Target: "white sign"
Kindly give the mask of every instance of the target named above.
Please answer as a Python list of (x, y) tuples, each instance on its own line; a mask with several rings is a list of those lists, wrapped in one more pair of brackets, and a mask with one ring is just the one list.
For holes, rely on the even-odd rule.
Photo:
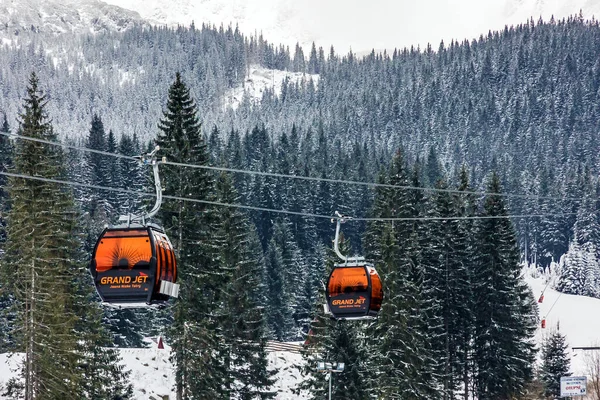
[(560, 382), (561, 397), (578, 396), (585, 396), (587, 393), (586, 384), (587, 386), (587, 377), (583, 376), (577, 377), (561, 377)]

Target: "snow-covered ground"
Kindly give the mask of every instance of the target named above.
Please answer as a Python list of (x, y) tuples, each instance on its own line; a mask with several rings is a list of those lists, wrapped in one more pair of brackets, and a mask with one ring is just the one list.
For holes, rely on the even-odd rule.
[(298, 73), (286, 71), (269, 69), (257, 66), (251, 66), (248, 73), (242, 85), (228, 91), (223, 98), (223, 107), (231, 107), (236, 110), (246, 95), (250, 102), (255, 103), (260, 101), (266, 89), (273, 90), (277, 97), (281, 95), (283, 83), (286, 79), (291, 83), (297, 83), (304, 79), (307, 83), (311, 78), (316, 88), (319, 79), (319, 75)]
[[(150, 348), (129, 348), (120, 350), (125, 369), (131, 371), (129, 378), (133, 386), (135, 400), (163, 399), (166, 395), (170, 399), (176, 399), (174, 390), (175, 380), (173, 364), (169, 361), (170, 347), (164, 342), (164, 349), (159, 349), (156, 343), (152, 342)], [(301, 400), (304, 398), (294, 394), (292, 390), (302, 378), (296, 366), (302, 365), (303, 360), (300, 354), (284, 351), (276, 351), (268, 353), (268, 360), (271, 368), (277, 368), (276, 383), (273, 389), (277, 391), (277, 400)], [(23, 358), (21, 354), (14, 355), (0, 354), (0, 400), (7, 399), (1, 395), (6, 384), (11, 378), (18, 376), (18, 369)]]
[(553, 275), (543, 275), (538, 273), (535, 268), (525, 269), (525, 278), (537, 299), (544, 293), (543, 303), (538, 303), (540, 319), (546, 319), (546, 326), (543, 330), (540, 323), (536, 336), (537, 342), (541, 343), (543, 336), (551, 332), (559, 324), (560, 332), (565, 335), (569, 347), (568, 351), (571, 356), (571, 372), (575, 375), (586, 375), (586, 359), (595, 354), (600, 356), (600, 352), (592, 352), (572, 349), (572, 347), (587, 347), (600, 346), (600, 319), (596, 317), (600, 312), (600, 299), (582, 296), (563, 294), (552, 289), (553, 282), (548, 283), (548, 279), (553, 279)]

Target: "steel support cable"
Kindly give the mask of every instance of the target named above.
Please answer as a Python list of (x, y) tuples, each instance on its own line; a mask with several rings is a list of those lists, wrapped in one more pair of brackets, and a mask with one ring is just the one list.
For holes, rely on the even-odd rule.
[[(465, 216), (443, 217), (391, 217), (387, 218), (379, 217), (344, 217), (349, 220), (362, 221), (379, 221), (383, 222), (404, 221), (445, 221), (468, 220), (493, 219), (528, 218), (553, 217), (558, 217), (574, 215), (578, 213), (560, 213), (556, 214), (528, 214), (496, 216)], [(185, 201), (211, 205), (275, 213), (317, 218), (336, 219), (339, 217), (335, 216), (293, 211), (227, 203), (183, 197), (164, 195), (162, 199), (167, 199), (179, 201)], [(34, 180), (71, 186), (91, 188), (101, 190), (154, 197), (155, 193), (95, 185), (86, 184), (49, 178), (5, 172), (0, 171), (0, 175), (18, 178)]]
[(563, 292), (559, 292), (559, 294), (558, 296), (550, 308), (546, 313), (543, 319), (546, 319), (554, 307), (557, 302), (560, 298), (562, 296)]
[[(548, 200), (561, 200), (582, 201), (582, 198), (567, 197), (545, 196), (521, 194), (516, 194), (476, 191), (470, 191), (454, 189), (447, 189), (420, 187), (408, 185), (396, 185), (380, 183), (315, 177), (276, 173), (221, 167), (165, 161), (160, 164), (182, 167), (243, 174), (310, 181), (365, 186), (374, 188), (378, 187), (394, 189), (414, 190), (432, 192), (486, 196), (497, 196), (509, 198)], [(0, 135), (52, 145), (108, 156), (131, 160), (139, 161), (139, 158), (98, 150), (35, 138), (0, 132)]]

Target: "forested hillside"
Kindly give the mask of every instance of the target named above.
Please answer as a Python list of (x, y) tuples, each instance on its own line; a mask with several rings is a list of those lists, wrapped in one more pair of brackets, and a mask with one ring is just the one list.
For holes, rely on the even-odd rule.
[[(166, 98), (167, 82), (180, 70), (198, 103), (204, 134), (208, 136), (216, 126), (223, 144), (233, 129), (242, 139), (255, 129), (266, 129), (266, 138), (278, 145), (284, 131), (289, 138), (295, 123), (298, 145), (308, 137), (311, 146), (318, 146), (317, 139), (322, 133), (327, 153), (316, 151), (332, 159), (325, 168), (309, 161), (307, 174), (319, 176), (352, 178), (360, 163), (353, 152), (360, 152), (366, 168), (360, 180), (373, 181), (379, 169), (401, 145), (411, 161), (436, 156), (442, 171), (454, 181), (462, 164), (466, 164), (477, 187), (490, 170), (497, 169), (509, 193), (531, 194), (551, 198), (510, 198), (512, 214), (576, 213), (578, 203), (564, 198), (581, 198), (587, 183), (597, 170), (597, 93), (599, 85), (598, 23), (572, 18), (567, 21), (527, 24), (505, 29), (470, 42), (440, 44), (437, 48), (397, 50), (394, 54), (373, 54), (363, 59), (334, 53), (334, 49), (288, 49), (267, 43), (260, 38), (248, 38), (233, 29), (191, 28), (134, 28), (122, 33), (99, 34), (94, 36), (24, 36), (0, 49), (2, 93), (0, 109), (8, 114), (8, 122), (14, 127), (24, 79), (33, 68), (47, 85), (58, 136), (81, 141), (86, 136), (93, 114), (99, 115), (116, 137), (135, 134), (145, 143), (157, 134), (156, 124)], [(517, 220), (520, 245), (527, 259), (546, 262), (565, 253), (573, 233), (575, 215), (545, 219)], [(223, 110), (221, 100), (227, 90), (242, 84), (248, 67), (257, 64), (270, 68), (321, 74), (318, 86), (310, 80), (284, 83), (282, 93), (266, 92), (261, 102), (244, 101), (236, 110)], [(354, 159), (344, 171), (342, 155)], [(362, 216), (363, 207), (352, 212)], [(245, 168), (253, 161), (243, 160)]]
[[(573, 17), (567, 21), (524, 24), (471, 41), (367, 56), (339, 55), (332, 49), (289, 50), (227, 28), (133, 28), (123, 33), (51, 37), (28, 34), (0, 49), (2, 131), (2, 172), (21, 174), (1, 183), (10, 190), (1, 192), (3, 271), (9, 277), (12, 258), (38, 259), (20, 241), (18, 221), (34, 221), (46, 206), (52, 213), (76, 215), (76, 225), (61, 225), (59, 239), (73, 230), (72, 243), (48, 241), (49, 249), (72, 247), (70, 271), (83, 267), (103, 226), (151, 202), (150, 172), (132, 158), (159, 144), (168, 162), (162, 167), (166, 201), (159, 217), (178, 252), (183, 297), (163, 311), (105, 310), (104, 320), (120, 346), (139, 346), (144, 335), (167, 334), (173, 345), (178, 393), (239, 395), (270, 398), (271, 375), (265, 369), (264, 341), (304, 339), (310, 325), (319, 354), (329, 354), (353, 367), (336, 383), (336, 396), (399, 398), (509, 398), (526, 393), (534, 372), (533, 333), (537, 324), (535, 300), (519, 276), (521, 260), (547, 265), (563, 256), (560, 284), (566, 292), (597, 295), (600, 266), (580, 261), (600, 249), (597, 194), (600, 67), (600, 26)], [(364, 255), (378, 266), (387, 295), (377, 324), (333, 322), (321, 314), (322, 283), (335, 262), (330, 252), (334, 210), (355, 218), (344, 225), (344, 253)], [(259, 102), (247, 97), (235, 110), (222, 106), (229, 90), (242, 85), (252, 65), (307, 73), (306, 79), (284, 82), (281, 93), (266, 90)], [(9, 279), (0, 300), (8, 305), (0, 323), (10, 327), (28, 318), (30, 288)], [(39, 189), (25, 174), (59, 179), (69, 184), (47, 183), (40, 189), (65, 196), (59, 205), (38, 197), (34, 211), (22, 204), (22, 191)], [(314, 375), (300, 389), (321, 397), (327, 383)], [(54, 157), (49, 167), (28, 169), (46, 150)], [(33, 97), (40, 112), (29, 126), (23, 125)], [(11, 133), (63, 144), (32, 145), (25, 137), (6, 139)], [(92, 313), (80, 333), (87, 334), (99, 316)], [(27, 338), (17, 333), (10, 345), (27, 347)], [(25, 283), (38, 275), (24, 267)], [(82, 298), (65, 303), (80, 308)], [(318, 84), (307, 74), (319, 74)], [(89, 296), (76, 281), (82, 297)]]

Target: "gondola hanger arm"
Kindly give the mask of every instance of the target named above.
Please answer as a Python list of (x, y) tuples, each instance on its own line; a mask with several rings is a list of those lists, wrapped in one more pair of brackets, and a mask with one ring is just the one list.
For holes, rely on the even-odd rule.
[(339, 241), (340, 229), (342, 223), (346, 222), (346, 220), (350, 218), (342, 216), (338, 211), (334, 211), (337, 218), (332, 219), (332, 222), (337, 222), (335, 237), (334, 242), (334, 250), (337, 255), (342, 261), (347, 262), (349, 258), (340, 253), (339, 245)]
[[(132, 222), (140, 222), (143, 224), (158, 213), (162, 203), (162, 190), (159, 173), (159, 163), (156, 154), (160, 147), (156, 146), (153, 151), (147, 154), (136, 157), (140, 159), (141, 163), (145, 165), (152, 165), (156, 195), (156, 201), (152, 209), (144, 215), (123, 215), (119, 217), (119, 221), (125, 221), (128, 225)], [(166, 158), (162, 157), (162, 163), (166, 163)]]

